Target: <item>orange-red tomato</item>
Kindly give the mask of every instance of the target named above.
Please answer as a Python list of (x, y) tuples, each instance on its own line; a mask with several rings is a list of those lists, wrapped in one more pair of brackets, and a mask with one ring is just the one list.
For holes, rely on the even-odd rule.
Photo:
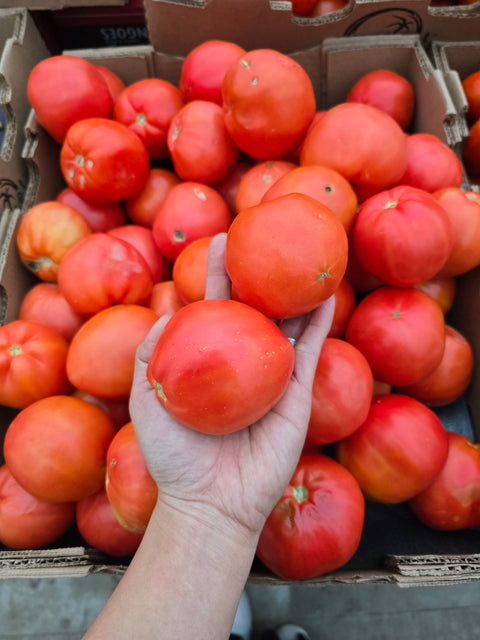
[(129, 218), (132, 222), (146, 227), (151, 228), (158, 209), (161, 204), (172, 187), (181, 182), (180, 178), (171, 170), (158, 167), (152, 167), (146, 182), (142, 190), (135, 196), (125, 201), (125, 208)]
[(253, 165), (244, 175), (238, 185), (235, 204), (237, 212), (260, 203), (265, 194), (278, 179), (296, 167), (295, 164), (289, 161), (280, 159), (281, 160), (266, 160)]
[(466, 172), (469, 178), (474, 179), (474, 180), (480, 178), (480, 118), (471, 127), (462, 149), (462, 156)]
[(116, 203), (101, 205), (94, 205), (88, 202), (69, 187), (66, 187), (57, 195), (56, 200), (70, 206), (81, 214), (85, 219), (93, 232), (103, 232), (126, 223), (126, 216), (124, 208), (121, 203)]
[(126, 88), (126, 84), (124, 82), (117, 74), (107, 67), (99, 64), (95, 64), (96, 69), (98, 70), (104, 79), (107, 84), (109, 90), (114, 103), (115, 102), (120, 93)]
[(205, 295), (207, 268), (208, 252), (212, 236), (197, 239), (185, 247), (176, 259), (173, 268), (173, 281), (179, 296), (185, 304), (203, 299)]
[(158, 316), (161, 316), (167, 314), (172, 314), (186, 304), (180, 297), (173, 281), (174, 280), (167, 280), (162, 282), (156, 283), (153, 287), (151, 295), (145, 304), (148, 307), (155, 311)]
[(434, 278), (419, 284), (415, 285), (415, 287), (423, 291), (432, 297), (440, 306), (445, 315), (452, 307), (456, 296), (457, 284), (455, 277), (436, 277)]
[(110, 398), (102, 398), (78, 389), (74, 389), (71, 395), (94, 404), (104, 411), (110, 418), (114, 426), (117, 430), (130, 421), (129, 404), (129, 398), (112, 399)]
[(468, 75), (462, 80), (462, 85), (468, 105), (467, 118), (471, 125), (480, 118), (480, 70), (477, 70)]
[(232, 217), (236, 215), (237, 211), (236, 204), (236, 199), (240, 182), (246, 173), (253, 165), (249, 162), (239, 160), (229, 174), (221, 181), (215, 185), (216, 189), (225, 200), (230, 210)]
[(337, 338), (343, 338), (350, 318), (356, 306), (356, 295), (352, 285), (348, 279), (344, 276), (333, 294), (335, 301), (335, 306), (334, 315), (328, 337)]

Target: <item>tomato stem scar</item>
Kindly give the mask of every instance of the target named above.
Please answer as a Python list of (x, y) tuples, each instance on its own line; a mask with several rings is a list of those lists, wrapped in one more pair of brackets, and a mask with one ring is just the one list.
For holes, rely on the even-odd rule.
[(319, 281), (322, 281), (329, 277), (328, 270), (323, 271), (325, 272), (320, 273), (317, 279), (317, 283)]
[(84, 156), (80, 155), (82, 154), (77, 154), (76, 158), (76, 162), (78, 166), (83, 166), (84, 162)]
[(147, 123), (147, 119), (144, 113), (138, 113), (136, 117), (136, 122), (141, 125), (145, 125)]
[(22, 353), (22, 349), (20, 345), (16, 344), (13, 344), (9, 349), (9, 351), (12, 356), (16, 356)]
[(158, 395), (165, 403), (167, 400), (167, 398), (163, 390), (163, 388), (161, 384), (155, 381), (154, 385)]
[(386, 209), (394, 208), (397, 206), (398, 202), (399, 201), (391, 200), (385, 204), (383, 208)]
[(175, 230), (173, 236), (173, 241), (174, 243), (179, 242), (181, 242), (185, 240), (185, 237), (182, 231), (180, 230)]
[(308, 489), (303, 485), (296, 485), (293, 489), (293, 494), (298, 503), (301, 503), (307, 500), (308, 500)]

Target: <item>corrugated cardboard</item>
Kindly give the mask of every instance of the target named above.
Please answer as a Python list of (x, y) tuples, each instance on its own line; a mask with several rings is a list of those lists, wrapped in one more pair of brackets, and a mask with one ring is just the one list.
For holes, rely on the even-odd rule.
[[(0, 8), (27, 8), (30, 10), (55, 10), (71, 7), (98, 6), (98, 0), (28, 0), (28, 3), (24, 0), (0, 0)], [(100, 4), (107, 6), (120, 6), (125, 4), (126, 0), (102, 0)]]

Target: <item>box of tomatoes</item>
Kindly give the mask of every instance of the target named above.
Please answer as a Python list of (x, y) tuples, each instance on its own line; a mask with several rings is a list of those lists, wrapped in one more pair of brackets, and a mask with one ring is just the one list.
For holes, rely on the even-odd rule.
[[(262, 46), (274, 48), (291, 58), (309, 77), (319, 120), (312, 130), (319, 134), (337, 106), (357, 103), (349, 94), (366, 75), (378, 71), (387, 72), (408, 82), (411, 96), (409, 113), (403, 132), (400, 124), (390, 125), (391, 137), (370, 142), (380, 156), (384, 147), (394, 144), (402, 148), (404, 138), (418, 135), (420, 153), (430, 153), (430, 142), (446, 162), (447, 170), (438, 159), (435, 172), (421, 162), (416, 165), (415, 177), (431, 190), (439, 190), (444, 175), (448, 184), (452, 165), (456, 190), (471, 191), (458, 151), (462, 143), (461, 117), (443, 73), (435, 67), (424, 47), (420, 30), (399, 34), (385, 34), (384, 30), (345, 34), (332, 19), (332, 28), (321, 32), (291, 19), (291, 3), (281, 3), (273, 10), (264, 3), (245, 3), (250, 9), (249, 21), (270, 26), (264, 32), (238, 29), (240, 18), (246, 20), (244, 13), (223, 15), (221, 5), (213, 1), (204, 5), (155, 2), (145, 3), (152, 45), (133, 47), (64, 51), (64, 55), (72, 56), (113, 72), (125, 87), (146, 79), (160, 78), (175, 87), (180, 87), (185, 58), (194, 47), (216, 35), (249, 50)], [(444, 531), (427, 525), (416, 515), (407, 499), (374, 499), (367, 493), (364, 517), (357, 542), (348, 559), (333, 569), (304, 578), (310, 584), (392, 582), (402, 585), (437, 584), (478, 579), (480, 529), (476, 526)], [(20, 251), (19, 240), (22, 224), (33, 207), (58, 201), (68, 184), (60, 165), (61, 144), (39, 121), (40, 115), (32, 109), (25, 121), (25, 141), (21, 154), (29, 172), (22, 205), (3, 214), (1, 225), (0, 283), (4, 291), (2, 329), (24, 316), (26, 297), (42, 280)], [(478, 268), (474, 267), (447, 279), (438, 288), (418, 294), (431, 308), (434, 302), (437, 322), (451, 324), (461, 333), (461, 345), (468, 341), (472, 365), (464, 388), (448, 401), (422, 406), (422, 410), (439, 429), (476, 442), (480, 434), (479, 374), (476, 363), (480, 357), (480, 337), (476, 319), (480, 305)], [(0, 578), (82, 575), (94, 572), (124, 572), (133, 553), (95, 545), (81, 522), (76, 503), (75, 515), (65, 514), (65, 525), (56, 538), (40, 546), (34, 543), (19, 548), (13, 540), (0, 537)], [(220, 178), (208, 186), (221, 195), (234, 220), (244, 207), (236, 204), (249, 171), (257, 168), (264, 190), (256, 194), (257, 199), (268, 202), (267, 188), (280, 188), (282, 179), (301, 166), (309, 145), (304, 139), (301, 147), (291, 148), (280, 167), (278, 158), (267, 161), (241, 150), (242, 174), (227, 187)], [(350, 318), (371, 293), (382, 288), (376, 275), (354, 267), (358, 256), (351, 254), (344, 275), (349, 282)], [(362, 241), (352, 239), (357, 215), (366, 200), (374, 195), (352, 174), (348, 180), (337, 178), (343, 192), (353, 197), (348, 226), (348, 244), (360, 251)], [(195, 14), (196, 30), (185, 30), (185, 42), (168, 42), (167, 37), (169, 14), (174, 17), (179, 10)], [(153, 229), (153, 218), (146, 220), (126, 195), (121, 201), (123, 216), (108, 229), (139, 226)], [(252, 582), (280, 584), (294, 580), (277, 574), (257, 556), (249, 576)], [(153, 161), (151, 168), (178, 174), (168, 190), (189, 181), (171, 156)], [(3, 405), (0, 411), (1, 435), (3, 439), (23, 408)], [(101, 410), (114, 419), (121, 433), (126, 397), (120, 402), (104, 402)], [(327, 458), (336, 458), (336, 440), (320, 445)], [(225, 29), (216, 28), (210, 13), (215, 8)], [(435, 235), (438, 231), (422, 226), (417, 237)], [(336, 340), (345, 342), (347, 323), (338, 329)], [(392, 383), (383, 381), (382, 394), (391, 397)], [(141, 308), (158, 309), (151, 298), (143, 300)], [(69, 350), (82, 326), (82, 322), (66, 342)], [(179, 255), (169, 254), (172, 271)], [(159, 283), (173, 277), (173, 273), (157, 277)], [(356, 11), (363, 11), (369, 3), (357, 3)], [(404, 269), (408, 272), (417, 262), (411, 259)], [(53, 300), (44, 310), (45, 319), (53, 307)], [(94, 260), (84, 263), (85, 270), (93, 268)], [(406, 382), (396, 378), (395, 385), (405, 387)], [(130, 550), (139, 542), (129, 537)], [(369, 399), (374, 397), (372, 374)], [(102, 363), (106, 368), (108, 354), (104, 352)], [(2, 461), (8, 458), (8, 446), (4, 449)], [(163, 13), (165, 28), (157, 23)], [(70, 289), (80, 290), (80, 279)], [(84, 411), (86, 390), (80, 399)], [(395, 161), (387, 170), (398, 170)], [(395, 209), (388, 200), (385, 210)], [(431, 334), (422, 340), (430, 345)], [(277, 164), (283, 172), (273, 173)], [(421, 2), (403, 5), (419, 7)], [(360, 416), (360, 402), (354, 406)], [(205, 149), (203, 166), (209, 156)], [(323, 190), (331, 194), (331, 184)], [(340, 130), (348, 129), (346, 120)]]

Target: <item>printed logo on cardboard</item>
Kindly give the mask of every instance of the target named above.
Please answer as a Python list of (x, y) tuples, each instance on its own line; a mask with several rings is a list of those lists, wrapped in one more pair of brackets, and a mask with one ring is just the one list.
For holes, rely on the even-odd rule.
[(423, 26), (422, 19), (419, 14), (412, 10), (404, 8), (386, 8), (365, 15), (353, 22), (346, 30), (344, 36), (361, 35), (369, 35), (382, 33), (387, 34), (421, 34)]
[(20, 208), (22, 203), (23, 187), (9, 178), (0, 178), (0, 213), (6, 210), (11, 211), (15, 209)]

